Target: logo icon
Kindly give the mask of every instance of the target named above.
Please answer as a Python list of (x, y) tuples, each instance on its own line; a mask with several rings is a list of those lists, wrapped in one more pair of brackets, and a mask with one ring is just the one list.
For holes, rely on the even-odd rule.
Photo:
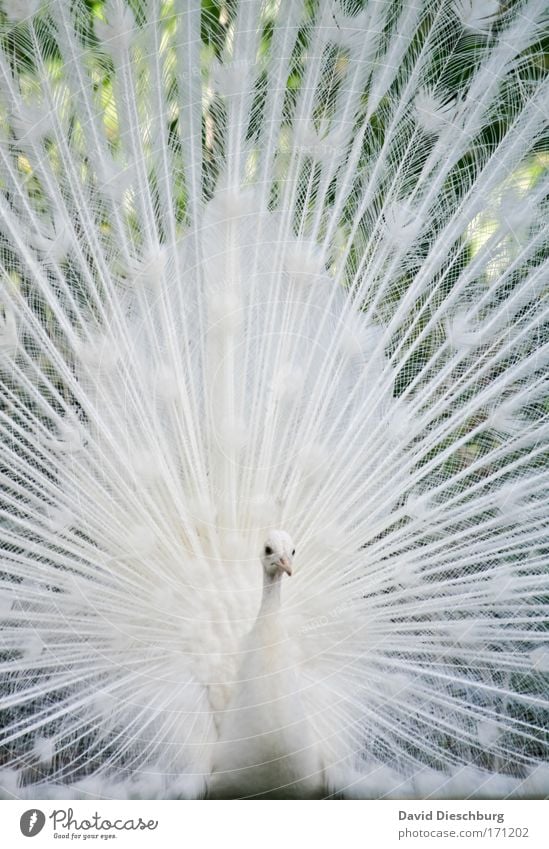
[(29, 809), (23, 813), (20, 819), (20, 829), (23, 835), (30, 837), (36, 836), (44, 827), (46, 818), (43, 812), (38, 809)]

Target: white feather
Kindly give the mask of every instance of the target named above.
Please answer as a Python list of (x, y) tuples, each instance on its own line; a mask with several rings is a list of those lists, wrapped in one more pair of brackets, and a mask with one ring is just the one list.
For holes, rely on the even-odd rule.
[[(86, 3), (7, 3), (0, 38), (0, 349), (2, 468), (0, 501), (3, 759), (0, 780), (5, 792), (25, 796), (307, 796), (369, 797), (542, 795), (548, 792), (547, 755), (547, 401), (547, 178), (544, 174), (548, 84), (538, 44), (546, 14), (542, 0), (377, 3), (354, 13), (347, 5), (255, 1), (224, 5), (218, 19), (197, 4), (151, 2), (138, 12), (126, 0), (111, 0), (90, 13)], [(292, 535), (297, 553), (274, 604), (265, 587), (258, 553), (273, 525)]]

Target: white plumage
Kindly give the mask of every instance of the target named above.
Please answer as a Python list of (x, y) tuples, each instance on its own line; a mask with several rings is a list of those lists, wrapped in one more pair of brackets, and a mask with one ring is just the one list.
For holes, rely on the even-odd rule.
[(300, 672), (299, 660), (291, 649), (291, 635), (285, 623), (281, 600), (282, 578), (284, 574), (292, 575), (292, 562), (295, 551), (290, 537), (282, 531), (271, 531), (262, 549), (263, 587), (260, 608), (254, 625), (239, 647), (240, 664), (230, 697), (219, 719), (218, 735), (213, 758), (209, 794), (215, 798), (233, 798), (240, 795), (258, 798), (320, 798), (326, 790), (322, 757), (323, 751), (322, 740), (314, 737), (314, 718), (306, 714), (307, 701), (302, 696), (305, 681)]
[(249, 0), (208, 5), (110, 0), (90, 12), (83, 3), (6, 2), (0, 38), (0, 406), (1, 460), (2, 786), (11, 795), (246, 797), (541, 795), (549, 792), (547, 767), (548, 671), (547, 394), (547, 80), (543, 58), (545, 3), (533, 0), (500, 6), (495, 0), (313, 3)]

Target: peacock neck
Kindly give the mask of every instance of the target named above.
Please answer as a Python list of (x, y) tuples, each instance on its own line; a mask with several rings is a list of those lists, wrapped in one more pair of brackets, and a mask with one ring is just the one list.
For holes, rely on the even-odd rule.
[(259, 613), (264, 615), (276, 611), (280, 606), (282, 577), (282, 573), (278, 571), (273, 576), (268, 574), (264, 569), (263, 574), (263, 588), (262, 599)]

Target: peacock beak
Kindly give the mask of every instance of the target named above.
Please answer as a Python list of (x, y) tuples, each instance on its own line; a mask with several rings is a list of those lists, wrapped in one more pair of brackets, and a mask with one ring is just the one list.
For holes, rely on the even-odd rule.
[(288, 557), (282, 556), (277, 562), (276, 564), (278, 567), (280, 569), (290, 576), (292, 575), (292, 566), (291, 562)]

